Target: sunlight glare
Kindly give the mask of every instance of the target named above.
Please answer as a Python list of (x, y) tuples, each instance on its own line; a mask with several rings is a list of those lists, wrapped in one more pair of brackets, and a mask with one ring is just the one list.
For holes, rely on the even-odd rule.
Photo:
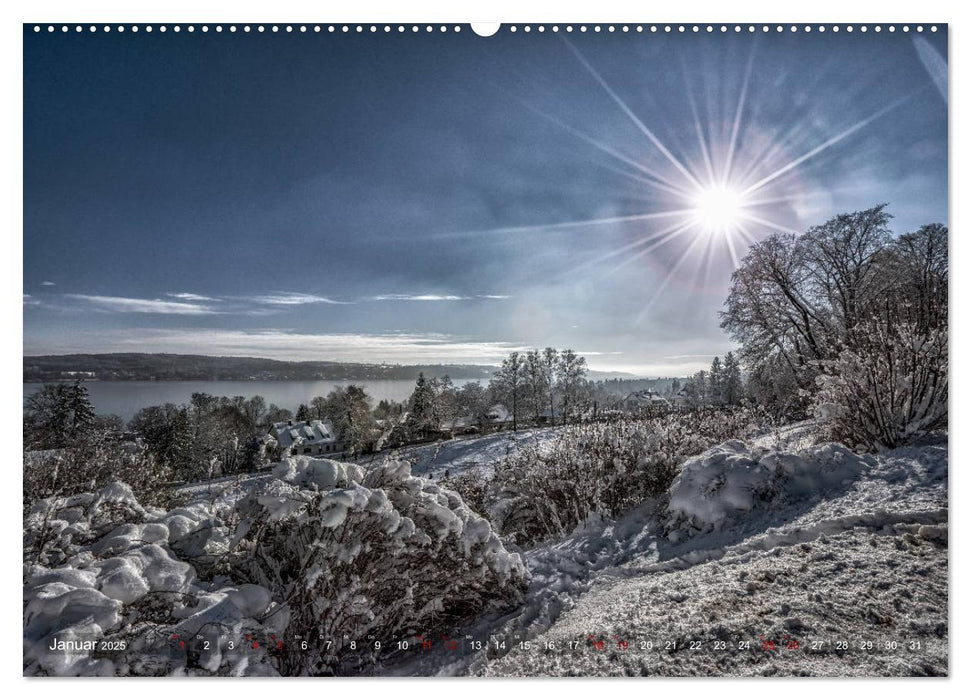
[(740, 191), (726, 186), (714, 185), (699, 191), (693, 201), (693, 212), (696, 223), (707, 233), (725, 232), (738, 226), (743, 218), (744, 199)]

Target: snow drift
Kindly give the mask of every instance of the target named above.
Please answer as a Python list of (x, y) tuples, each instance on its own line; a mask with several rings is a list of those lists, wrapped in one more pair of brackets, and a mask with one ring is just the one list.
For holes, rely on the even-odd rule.
[(760, 508), (779, 500), (792, 501), (815, 498), (838, 486), (849, 484), (874, 462), (873, 457), (857, 455), (841, 445), (832, 443), (812, 447), (797, 453), (777, 452), (757, 447), (751, 447), (740, 441), (729, 441), (685, 462), (679, 475), (669, 489), (668, 530), (714, 530), (734, 515)]

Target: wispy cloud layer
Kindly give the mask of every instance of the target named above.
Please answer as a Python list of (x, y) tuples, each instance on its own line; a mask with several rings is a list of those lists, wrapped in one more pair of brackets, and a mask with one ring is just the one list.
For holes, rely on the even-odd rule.
[(123, 297), (77, 294), (66, 294), (67, 298), (82, 302), (98, 310), (110, 312), (188, 315), (203, 315), (220, 313), (215, 309), (205, 304), (170, 301), (158, 299), (144, 299)]
[[(95, 333), (79, 333), (71, 338), (70, 347), (61, 348), (45, 345), (43, 352), (103, 352), (107, 351), (162, 352), (232, 356), (252, 356), (286, 360), (323, 360), (371, 363), (455, 363), (498, 364), (510, 351), (526, 349), (516, 344), (497, 341), (482, 341), (441, 334), (395, 333), (366, 334), (362, 333), (304, 333), (281, 329), (245, 330), (211, 329), (141, 329), (136, 335), (121, 329)], [(27, 347), (25, 353), (41, 350)]]
[(288, 292), (274, 292), (262, 295), (240, 297), (236, 298), (258, 304), (281, 306), (286, 306), (312, 304), (348, 304), (354, 302), (340, 301), (328, 297), (311, 294)]
[(469, 297), (454, 295), (424, 294), (386, 294), (369, 297), (373, 301), (455, 301), (469, 299)]
[(509, 299), (510, 295), (499, 295), (489, 294), (466, 296), (447, 294), (384, 294), (368, 297), (372, 301), (414, 301), (423, 302), (446, 301), (457, 301), (477, 299)]
[(200, 302), (214, 302), (219, 301), (217, 298), (188, 292), (169, 292), (165, 295), (167, 296), (185, 301)]

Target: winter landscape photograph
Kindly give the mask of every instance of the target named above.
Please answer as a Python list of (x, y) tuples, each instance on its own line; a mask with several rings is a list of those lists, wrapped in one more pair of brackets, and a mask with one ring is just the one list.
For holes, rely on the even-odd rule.
[(30, 677), (549, 677), (553, 676), (896, 677), (949, 676), (948, 424), (949, 410), (948, 25), (502, 25), (494, 36), (478, 36), (469, 25), (172, 24), (23, 25), (23, 675)]

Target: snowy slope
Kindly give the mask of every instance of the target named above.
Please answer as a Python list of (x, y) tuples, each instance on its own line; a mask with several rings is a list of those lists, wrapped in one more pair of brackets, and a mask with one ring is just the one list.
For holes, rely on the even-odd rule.
[[(529, 594), (534, 606), (498, 631), (502, 636), (532, 638), (531, 652), (511, 651), (498, 660), (479, 659), (471, 664), (473, 671), (488, 675), (661, 674), (803, 674), (824, 675), (941, 674), (947, 672), (947, 450), (942, 444), (858, 458), (859, 475), (830, 484), (814, 497), (787, 499), (784, 491), (757, 507), (741, 511), (705, 533), (665, 529), (660, 521), (672, 519), (667, 508), (650, 513), (650, 505), (600, 529), (592, 524), (568, 541), (532, 551), (528, 557), (534, 588)], [(787, 634), (805, 644), (811, 639), (875, 645), (897, 642), (895, 651), (839, 653), (829, 648), (786, 653), (761, 652), (759, 634), (777, 642)], [(635, 641), (651, 641), (656, 647), (674, 639), (680, 644), (672, 653), (634, 653)], [(714, 641), (739, 642), (752, 641), (753, 653), (713, 653)], [(609, 651), (619, 638), (629, 642), (632, 652)], [(561, 648), (570, 639), (585, 641), (579, 652)], [(586, 644), (592, 639), (608, 640), (602, 654)], [(906, 648), (909, 640), (919, 640), (923, 647), (917, 654)], [(543, 652), (546, 641), (556, 642), (560, 651)], [(702, 649), (691, 651), (690, 641), (700, 641)], [(750, 456), (763, 456), (756, 447)]]
[[(507, 649), (451, 654), (438, 646), (428, 653), (393, 658), (373, 673), (392, 675), (695, 675), (716, 674), (911, 675), (947, 673), (947, 441), (861, 456), (837, 445), (811, 445), (812, 425), (800, 424), (762, 435), (748, 443), (726, 442), (686, 462), (666, 498), (646, 501), (614, 521), (592, 516), (567, 537), (523, 552), (531, 580), (522, 604), (507, 613), (488, 613), (462, 623), (460, 632), (479, 640), (504, 641)], [(271, 472), (219, 479), (182, 488), (191, 502), (170, 512), (141, 508), (122, 484), (58, 503), (54, 520), (45, 521), (40, 507), (24, 521), (35, 532), (53, 528), (57, 558), (25, 562), (25, 674), (165, 673), (183, 667), (152, 639), (152, 625), (183, 639), (215, 627), (235, 635), (284, 633), (285, 615), (276, 615), (266, 587), (200, 581), (178, 552), (217, 555), (231, 546), (232, 529), (215, 525), (232, 517), (238, 501), (254, 490), (270, 498), (274, 483), (325, 489), (362, 479), (361, 467), (324, 462), (283, 463)], [(483, 469), (527, 441), (549, 440), (551, 430), (544, 429), (410, 448), (422, 474), (474, 466)], [(64, 639), (96, 639), (146, 615), (157, 616), (137, 634), (151, 650), (138, 667), (114, 659), (48, 653), (41, 647), (55, 631)], [(241, 675), (273, 673), (267, 658), (220, 647), (196, 662), (196, 670)], [(781, 645), (787, 638), (801, 642), (800, 650), (762, 651), (760, 635)], [(875, 650), (830, 648), (838, 642), (875, 645)], [(749, 641), (747, 650), (714, 649)], [(810, 649), (820, 639), (831, 646)], [(120, 522), (117, 509), (131, 511)]]
[(379, 464), (389, 458), (409, 461), (412, 466), (412, 473), (419, 476), (440, 478), (447, 469), (453, 476), (473, 467), (481, 469), (484, 474), (490, 474), (494, 462), (507, 456), (524, 447), (548, 441), (560, 428), (547, 428), (523, 429), (517, 432), (505, 431), (479, 437), (459, 438), (422, 445), (405, 447), (387, 451), (361, 458), (359, 462), (364, 465)]

